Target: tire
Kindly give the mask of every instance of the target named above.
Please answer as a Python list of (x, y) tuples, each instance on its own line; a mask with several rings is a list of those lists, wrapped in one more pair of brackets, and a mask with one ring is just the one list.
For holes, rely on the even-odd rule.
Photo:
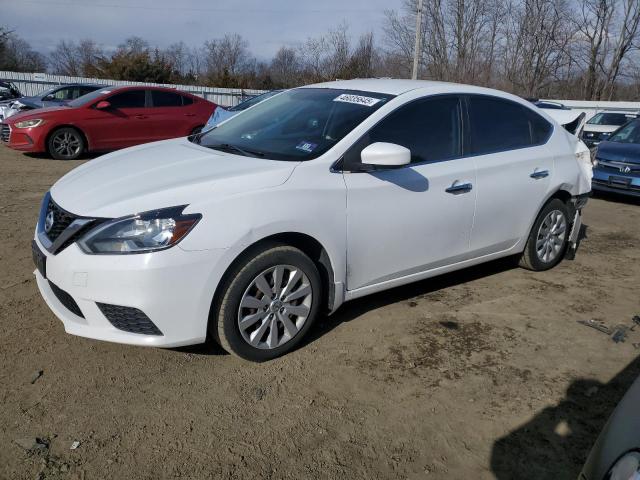
[(47, 144), (48, 153), (55, 159), (60, 160), (74, 160), (79, 158), (86, 148), (84, 137), (77, 129), (69, 127), (64, 127), (56, 130), (50, 135)]
[(519, 264), (522, 267), (534, 271), (543, 271), (553, 268), (563, 259), (567, 249), (571, 225), (570, 220), (569, 207), (559, 199), (552, 199), (541, 210), (532, 228)]
[(256, 362), (266, 361), (280, 356), (294, 349), (308, 331), (317, 317), (323, 293), (321, 277), (316, 266), (308, 256), (295, 247), (279, 244), (269, 244), (249, 256), (232, 270), (223, 284), (209, 322), (209, 332), (226, 351), (244, 359)]

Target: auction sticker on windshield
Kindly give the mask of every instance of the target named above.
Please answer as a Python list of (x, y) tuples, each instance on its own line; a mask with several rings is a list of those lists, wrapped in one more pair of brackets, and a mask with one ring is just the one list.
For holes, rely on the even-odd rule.
[(304, 152), (311, 153), (317, 146), (318, 145), (310, 142), (301, 141), (295, 148), (299, 150), (306, 151)]
[(363, 96), (350, 94), (341, 94), (332, 101), (344, 102), (366, 106), (372, 106), (381, 101), (376, 98)]

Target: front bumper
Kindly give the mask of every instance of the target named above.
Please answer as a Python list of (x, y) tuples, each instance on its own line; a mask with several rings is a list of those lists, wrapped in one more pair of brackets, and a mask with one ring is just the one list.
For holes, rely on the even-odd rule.
[(620, 173), (602, 168), (595, 168), (593, 172), (592, 185), (592, 189), (595, 190), (616, 193), (633, 196), (640, 196), (640, 177), (633, 174)]
[[(17, 129), (8, 125), (3, 123), (0, 129), (1, 134), (0, 139), (4, 145), (15, 150), (34, 153), (40, 153), (46, 151), (45, 142), (46, 132), (40, 127), (21, 129)], [(9, 126), (9, 132), (7, 136), (6, 132)]]
[[(185, 251), (178, 246), (159, 252), (129, 255), (87, 255), (74, 243), (55, 255), (48, 253), (40, 242), (35, 240), (46, 257), (46, 280), (37, 269), (35, 273), (39, 290), (49, 307), (62, 322), (67, 333), (94, 339), (144, 346), (173, 347), (201, 343), (206, 339), (208, 318), (213, 294), (223, 272), (216, 268), (226, 250)], [(116, 328), (106, 317), (99, 304), (134, 308), (142, 312), (159, 328), (160, 334), (133, 333)], [(55, 286), (70, 295), (80, 310), (82, 317), (76, 314), (65, 305), (54, 291)]]

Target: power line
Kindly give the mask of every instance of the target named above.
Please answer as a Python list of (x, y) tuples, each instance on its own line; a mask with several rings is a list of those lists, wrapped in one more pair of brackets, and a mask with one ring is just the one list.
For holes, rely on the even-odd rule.
[(256, 9), (241, 7), (243, 8), (202, 8), (196, 7), (170, 6), (164, 7), (121, 4), (97, 3), (93, 4), (59, 1), (21, 0), (19, 4), (31, 4), (43, 6), (60, 6), (90, 8), (125, 9), (168, 11), (190, 11), (201, 12), (224, 13), (239, 13), (245, 15), (248, 13), (265, 14), (272, 13), (281, 13), (285, 14), (298, 13), (354, 13), (371, 12), (371, 8), (341, 8), (311, 9), (266, 9), (260, 8)]

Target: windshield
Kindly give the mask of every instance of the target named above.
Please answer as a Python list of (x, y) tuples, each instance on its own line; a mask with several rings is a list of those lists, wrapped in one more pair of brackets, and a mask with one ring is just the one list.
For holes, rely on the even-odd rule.
[(393, 96), (379, 93), (320, 88), (301, 88), (284, 92), (235, 116), (202, 135), (191, 137), (195, 141), (206, 147), (233, 152), (241, 155), (262, 157), (270, 159), (300, 161), (316, 158), (327, 151)]
[(636, 120), (627, 124), (623, 127), (616, 131), (616, 133), (607, 140), (613, 142), (627, 143), (631, 143), (640, 144), (640, 121)]
[(235, 106), (228, 109), (228, 111), (242, 111), (275, 95), (281, 92), (283, 90), (276, 90), (267, 92), (253, 97)]
[(596, 125), (615, 125), (619, 126), (623, 125), (634, 118), (636, 117), (634, 116), (622, 113), (598, 113), (586, 123)]
[(87, 104), (108, 93), (111, 93), (112, 89), (106, 88), (100, 88), (89, 93), (85, 95), (79, 97), (67, 103), (66, 105), (72, 107), (78, 107)]

